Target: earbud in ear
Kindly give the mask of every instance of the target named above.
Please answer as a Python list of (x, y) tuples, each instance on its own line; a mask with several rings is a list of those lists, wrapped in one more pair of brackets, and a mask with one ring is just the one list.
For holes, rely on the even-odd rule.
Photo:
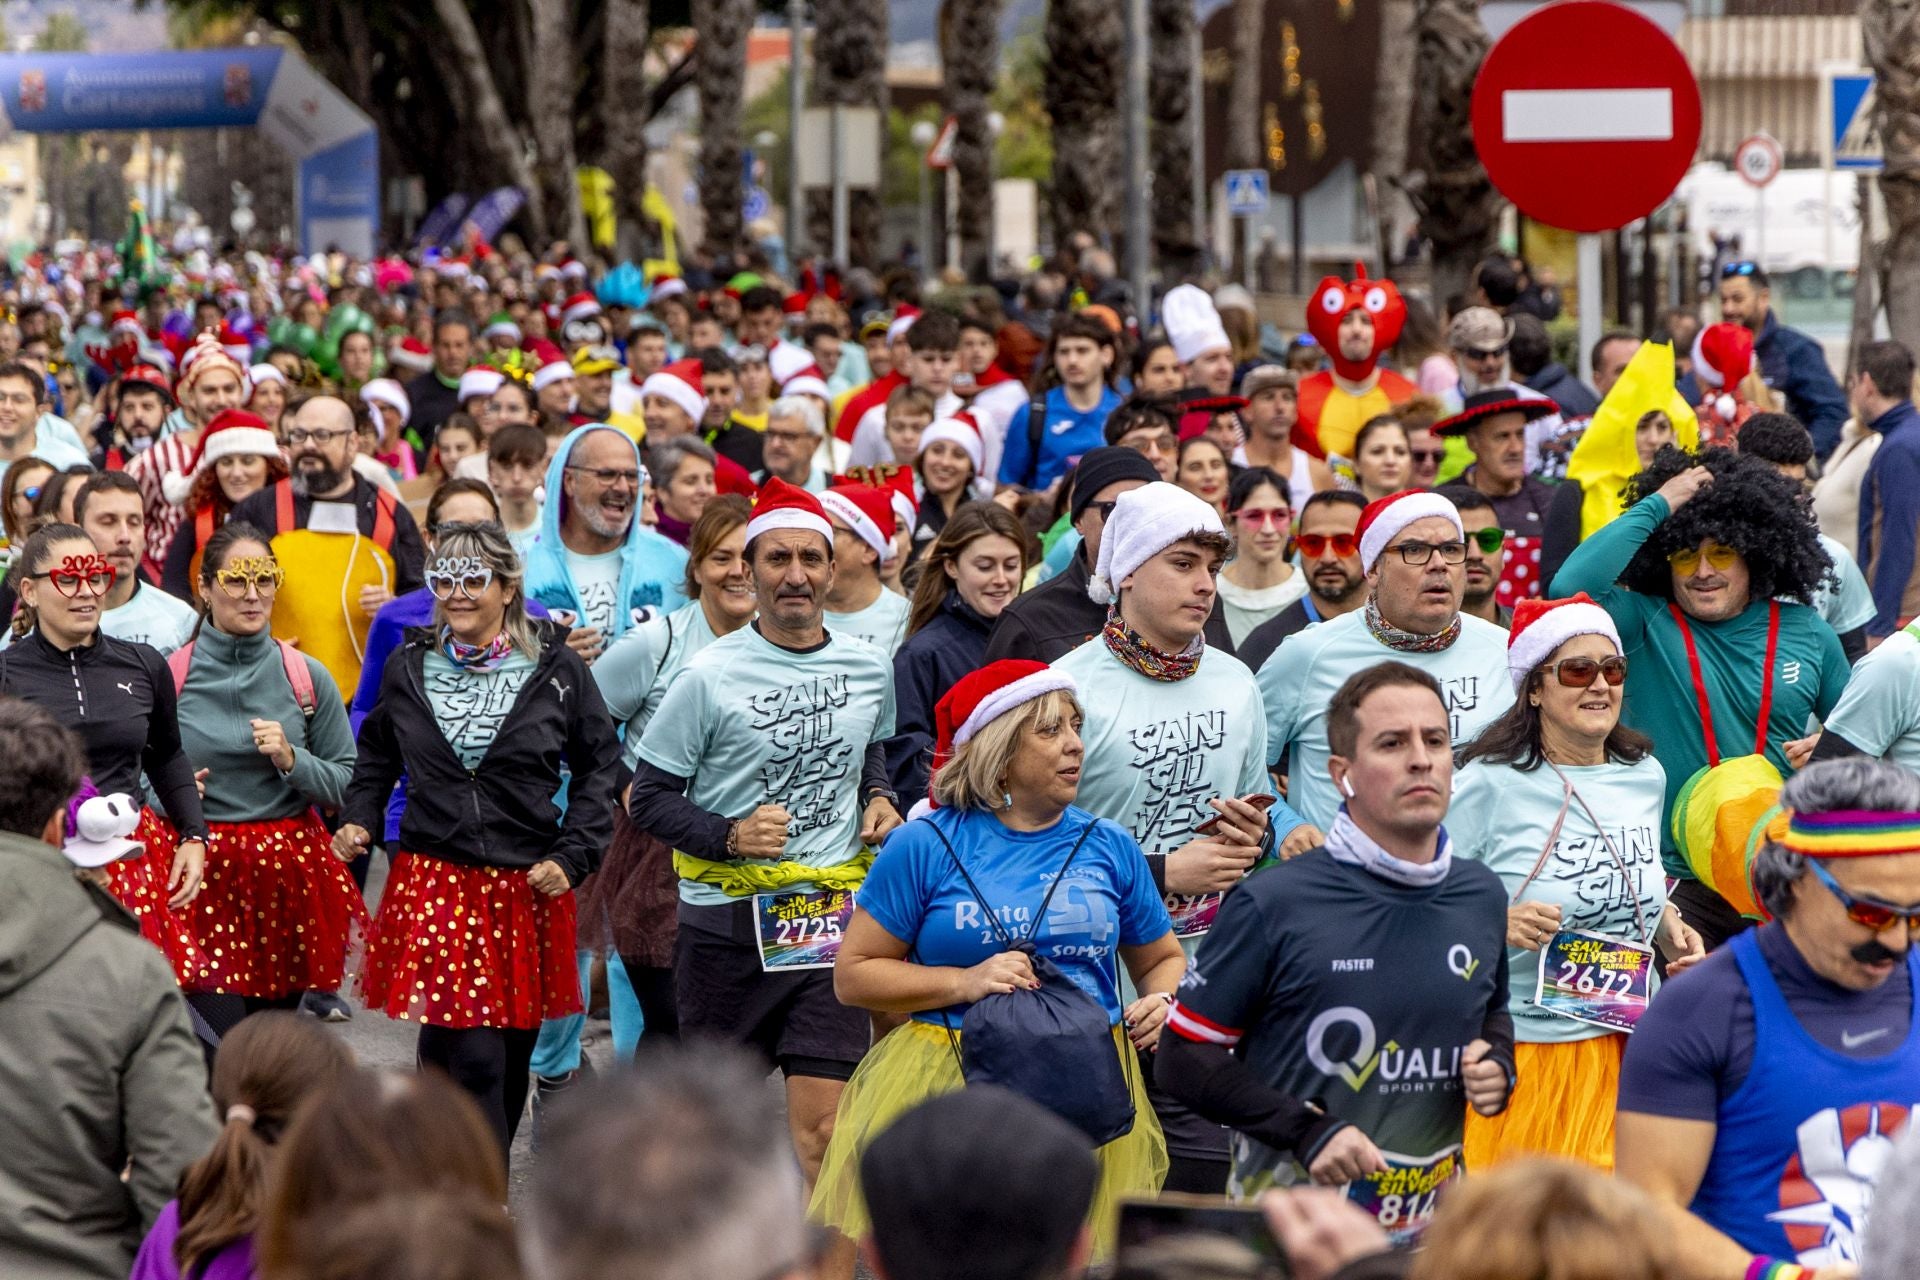
[(1340, 781), (1340, 785), (1341, 789), (1347, 797), (1353, 798), (1355, 794), (1349, 777), (1343, 776)]

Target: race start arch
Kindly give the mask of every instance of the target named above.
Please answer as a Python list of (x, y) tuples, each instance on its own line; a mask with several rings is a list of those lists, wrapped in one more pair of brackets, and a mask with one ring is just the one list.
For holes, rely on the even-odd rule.
[(30, 53), (0, 55), (0, 106), (14, 130), (30, 133), (204, 128), (256, 126), (297, 161), (295, 205), (302, 251), (313, 254), (334, 247), (360, 258), (371, 258), (380, 217), (379, 148), (374, 123), (296, 53), (280, 46), (128, 54)]

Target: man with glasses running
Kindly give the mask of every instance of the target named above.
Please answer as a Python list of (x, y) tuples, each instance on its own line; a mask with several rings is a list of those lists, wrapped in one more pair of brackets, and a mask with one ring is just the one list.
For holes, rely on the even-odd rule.
[[(1635, 675), (1622, 723), (1649, 736), (1666, 774), (1668, 812), (1691, 779), (1704, 768), (1751, 754), (1763, 754), (1783, 776), (1804, 759), (1814, 740), (1805, 736), (1810, 717), (1824, 721), (1839, 699), (1850, 674), (1839, 639), (1809, 603), (1830, 571), (1830, 561), (1793, 483), (1761, 459), (1713, 448), (1693, 459), (1668, 448), (1628, 486), (1629, 509), (1576, 548), (1554, 579), (1550, 595), (1559, 598), (1585, 591), (1612, 615)], [(1749, 923), (1690, 871), (1664, 830), (1666, 870), (1681, 879), (1671, 900), (1711, 950)]]
[(1617, 1174), (1664, 1202), (1687, 1277), (1747, 1276), (1756, 1280), (1817, 1280), (1854, 1274), (1881, 1170), (1916, 1101), (1915, 1081), (1920, 1079), (1920, 1025), (1913, 1008), (1920, 970), (1912, 943), (1920, 927), (1920, 777), (1897, 764), (1855, 758), (1814, 764), (1788, 782), (1780, 796), (1787, 822), (1771, 827), (1751, 866), (1754, 888), (1772, 918), (1665, 986), (1640, 1019), (1625, 1049), (1617, 1119)]
[(1507, 668), (1507, 635), (1497, 625), (1461, 613), (1467, 551), (1461, 519), (1452, 503), (1437, 493), (1406, 490), (1368, 504), (1357, 526), (1361, 567), (1366, 576), (1367, 596), (1362, 608), (1287, 638), (1261, 667), (1257, 677), (1267, 717), (1270, 760), (1290, 752), (1288, 801), (1309, 822), (1327, 831), (1343, 799), (1329, 772), (1328, 709), (1334, 695), (1355, 672), (1384, 661), (1400, 660), (1439, 682), (1455, 747), (1466, 743), (1511, 704), (1514, 694)]

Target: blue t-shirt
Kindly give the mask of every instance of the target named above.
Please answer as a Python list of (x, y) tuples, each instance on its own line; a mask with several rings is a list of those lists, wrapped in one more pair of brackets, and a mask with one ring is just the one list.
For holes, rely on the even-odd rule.
[[(1120, 1019), (1117, 947), (1146, 944), (1169, 934), (1172, 924), (1138, 846), (1123, 828), (1071, 806), (1051, 828), (1034, 832), (1013, 831), (988, 812), (939, 809), (892, 832), (857, 895), (857, 905), (892, 936), (912, 946), (917, 963), (968, 968), (1008, 950), (953, 861), (956, 854), (1009, 935), (1018, 942), (1033, 930), (1033, 919), (1073, 845), (1092, 824), (1034, 939), (1037, 953), (1049, 959), (1108, 1012), (1110, 1023)], [(914, 1019), (940, 1025), (942, 1010), (914, 1013)], [(965, 1005), (945, 1010), (956, 1026)]]
[(1057, 386), (1045, 395), (1046, 414), (1042, 430), (1037, 465), (1032, 457), (1026, 413), (1018, 415), (1007, 430), (998, 478), (1001, 484), (1018, 484), (1037, 490), (1046, 488), (1087, 452), (1105, 444), (1104, 429), (1108, 416), (1121, 404), (1121, 397), (1111, 389), (1104, 389), (1099, 401), (1089, 410), (1077, 410), (1068, 402), (1065, 389)]

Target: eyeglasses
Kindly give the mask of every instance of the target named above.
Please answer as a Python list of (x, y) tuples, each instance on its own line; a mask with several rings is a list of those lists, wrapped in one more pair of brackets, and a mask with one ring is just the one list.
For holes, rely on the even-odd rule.
[(641, 482), (641, 473), (638, 469), (592, 468), (568, 464), (564, 469), (592, 476), (601, 485), (611, 487), (620, 483), (638, 487)]
[(117, 570), (99, 556), (69, 557), (62, 566), (28, 576), (47, 580), (62, 597), (73, 598), (80, 596), (83, 584), (92, 594), (104, 596), (111, 588), (117, 576)]
[(763, 432), (764, 440), (776, 440), (787, 445), (803, 445), (816, 438), (813, 433), (804, 431), (798, 432), (776, 430), (769, 428)]
[(1760, 273), (1760, 267), (1756, 262), (1748, 260), (1728, 262), (1722, 266), (1719, 275), (1722, 280), (1737, 277), (1752, 277)]
[(1498, 553), (1504, 544), (1506, 533), (1503, 527), (1491, 526), (1470, 532), (1466, 535), (1467, 539), (1476, 544), (1482, 554), (1488, 556)]
[(310, 442), (324, 446), (342, 437), (354, 434), (353, 429), (335, 429), (329, 430), (321, 429), (291, 428), (285, 434), (286, 443), (290, 445), (302, 445)]
[(1345, 533), (1329, 535), (1300, 533), (1295, 538), (1295, 544), (1305, 558), (1320, 558), (1330, 553), (1337, 558), (1352, 558), (1358, 554), (1358, 542), (1355, 535)]
[(1438, 464), (1444, 457), (1444, 449), (1409, 449), (1411, 459), (1418, 464)]
[(1843, 906), (1850, 920), (1876, 932), (1885, 932), (1897, 922), (1904, 921), (1910, 937), (1920, 933), (1920, 907), (1898, 907), (1868, 898), (1857, 897), (1844, 890), (1817, 859), (1809, 858), (1807, 864), (1818, 878)]
[(262, 596), (273, 593), (284, 582), (284, 569), (269, 557), (237, 557), (215, 573), (215, 580), (227, 596), (234, 599), (244, 599), (250, 589)]
[(436, 600), (446, 601), (457, 593), (469, 600), (475, 600), (488, 589), (492, 580), (492, 571), (487, 565), (462, 565), (451, 569), (431, 568), (424, 573), (425, 584)]
[(1628, 670), (1628, 660), (1623, 656), (1616, 655), (1600, 659), (1585, 657), (1568, 658), (1549, 665), (1546, 669), (1554, 674), (1559, 684), (1565, 687), (1585, 689), (1592, 687), (1603, 674), (1610, 686), (1619, 687), (1624, 684)]
[(1674, 570), (1685, 577), (1696, 573), (1703, 557), (1712, 569), (1723, 572), (1732, 568), (1740, 558), (1740, 553), (1735, 549), (1719, 543), (1708, 543), (1704, 551), (1698, 548), (1685, 548), (1675, 551), (1668, 556), (1668, 562)]
[(1451, 541), (1439, 543), (1430, 543), (1422, 541), (1407, 541), (1385, 549), (1397, 552), (1404, 563), (1411, 566), (1425, 566), (1437, 552), (1443, 563), (1451, 565), (1464, 563), (1467, 549), (1464, 541)]
[(1291, 522), (1291, 510), (1284, 508), (1262, 509), (1244, 508), (1234, 513), (1234, 518), (1241, 524), (1249, 528), (1272, 528), (1285, 529)]

